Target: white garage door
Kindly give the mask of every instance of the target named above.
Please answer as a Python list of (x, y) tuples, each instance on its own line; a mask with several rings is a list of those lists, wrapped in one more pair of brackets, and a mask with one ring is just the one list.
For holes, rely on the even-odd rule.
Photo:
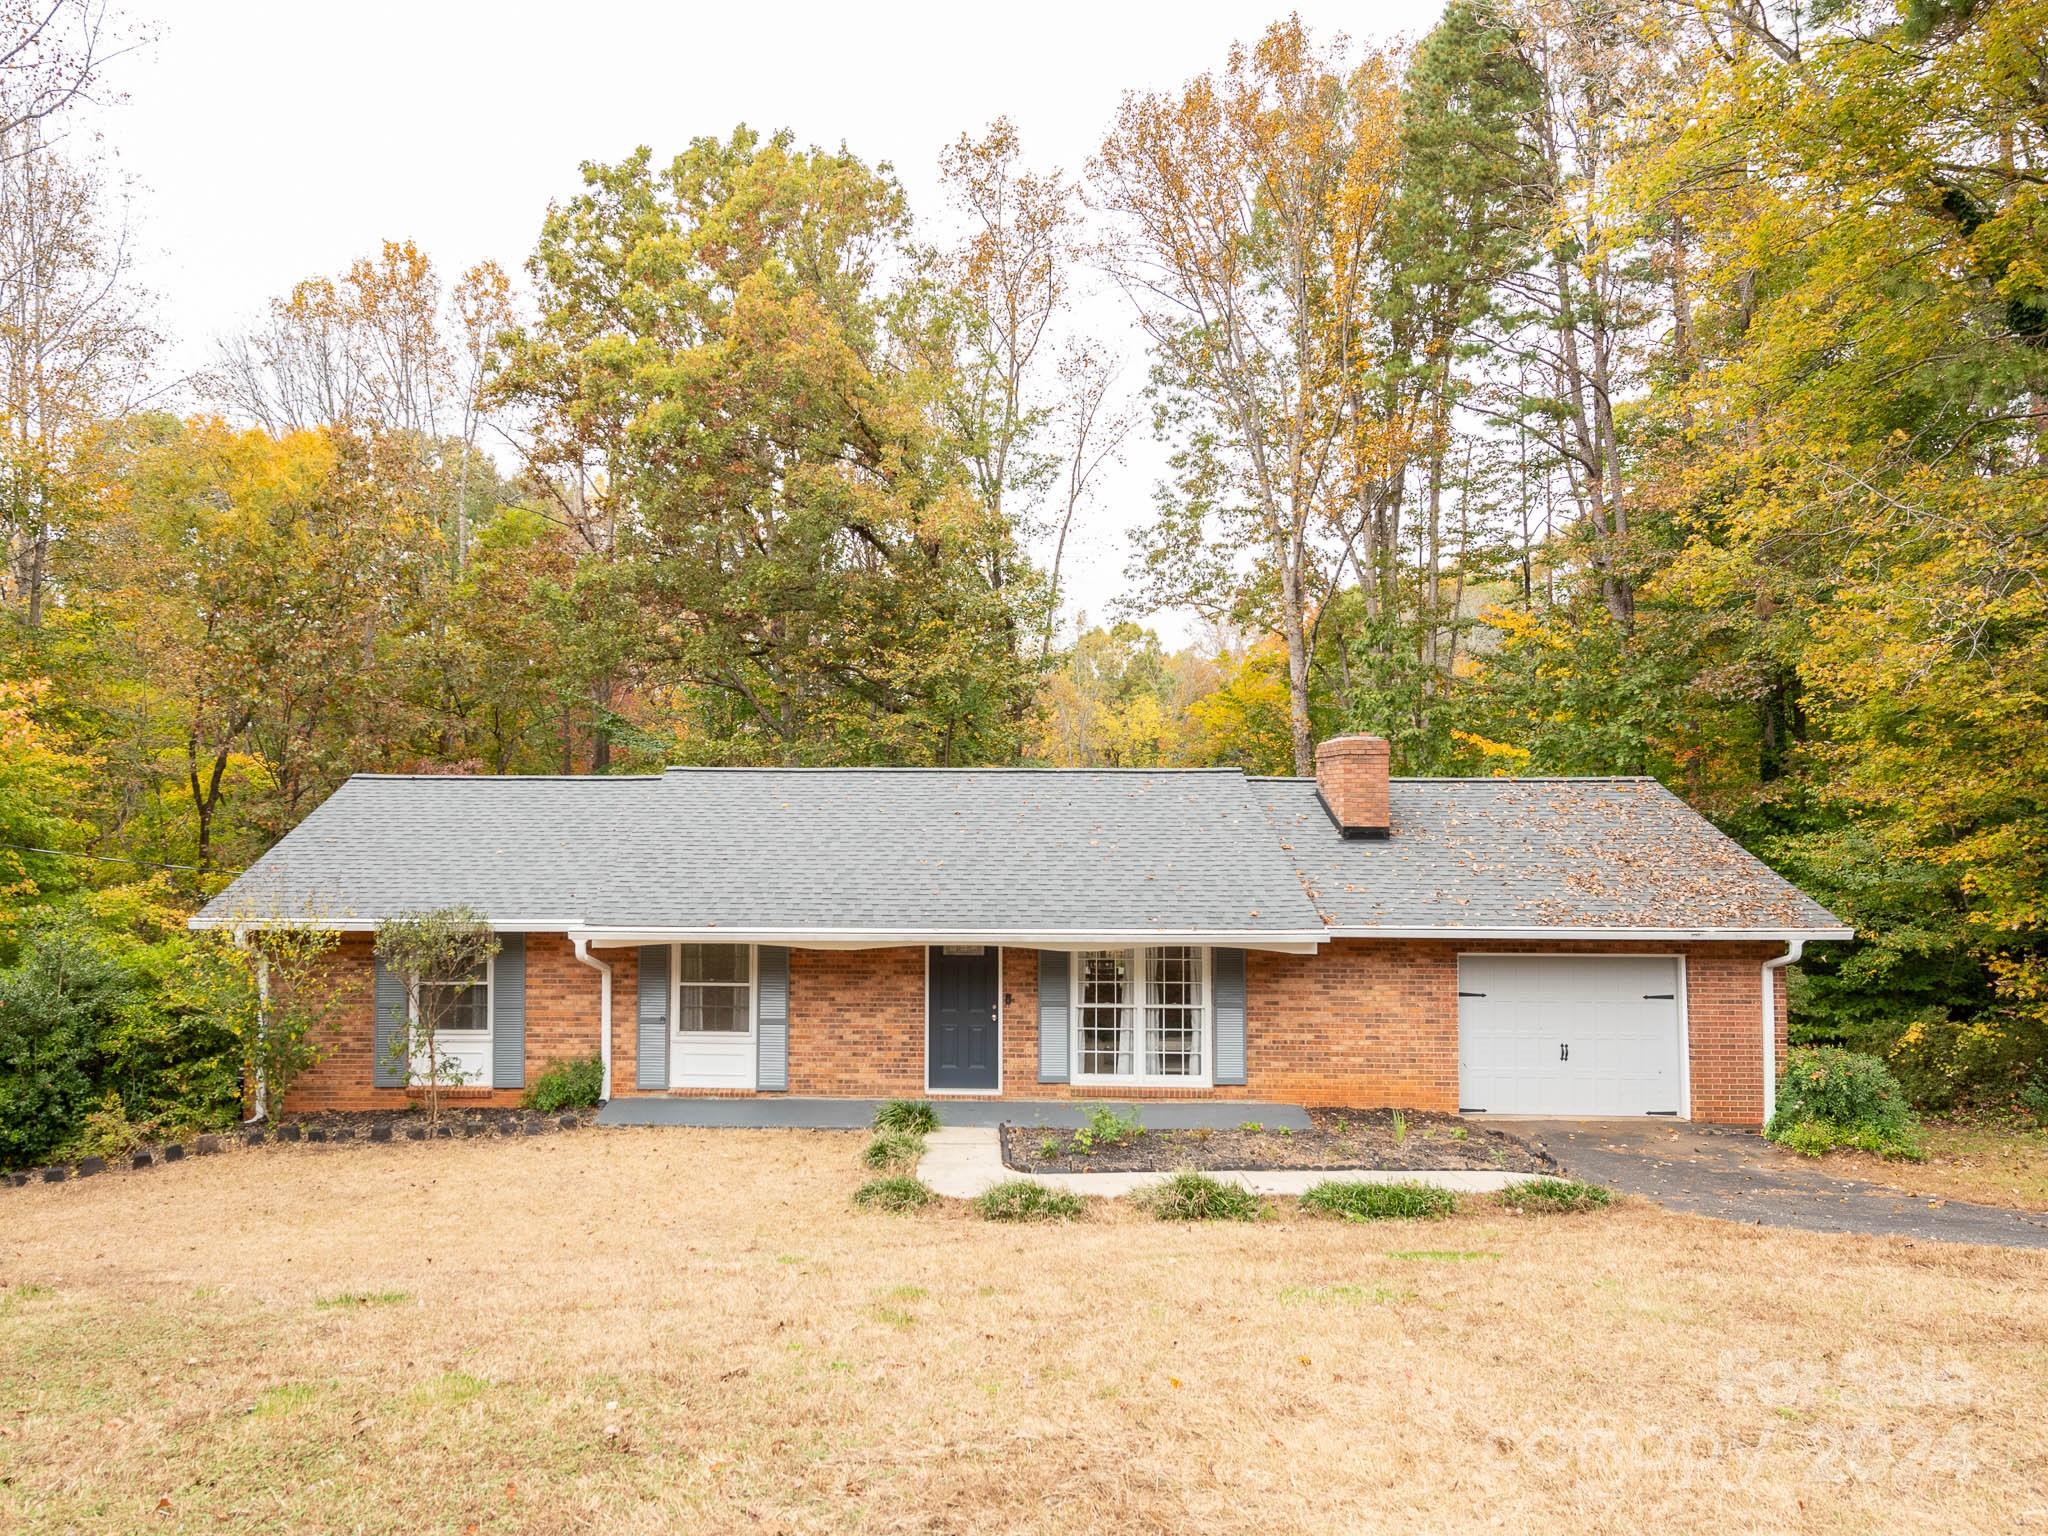
[(1459, 960), (1460, 1107), (1500, 1114), (1579, 1116), (1678, 1114), (1681, 1109), (1679, 963), (1676, 958), (1474, 955)]

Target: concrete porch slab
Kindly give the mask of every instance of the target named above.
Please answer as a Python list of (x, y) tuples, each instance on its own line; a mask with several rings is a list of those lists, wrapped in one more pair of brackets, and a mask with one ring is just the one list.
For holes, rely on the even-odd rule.
[[(926, 1137), (926, 1151), (917, 1168), (918, 1177), (937, 1193), (948, 1198), (970, 1199), (1001, 1181), (1021, 1179), (1084, 1196), (1121, 1198), (1165, 1178), (1157, 1172), (1023, 1173), (1003, 1165), (998, 1131), (993, 1127), (942, 1127)], [(1322, 1180), (1380, 1183), (1411, 1182), (1468, 1193), (1494, 1193), (1537, 1175), (1481, 1170), (1420, 1171), (1287, 1169), (1255, 1171), (1212, 1171), (1212, 1177), (1267, 1195), (1298, 1196)]]
[[(942, 1127), (995, 1127), (1005, 1123), (1075, 1129), (1091, 1111), (1105, 1103), (1123, 1113), (1135, 1113), (1146, 1127), (1161, 1129), (1231, 1129), (1250, 1119), (1268, 1126), (1307, 1130), (1311, 1121), (1298, 1105), (1248, 1101), (1202, 1101), (1034, 1100), (932, 1097)], [(636, 1097), (613, 1099), (598, 1110), (594, 1123), (603, 1126), (668, 1126), (811, 1129), (866, 1129), (883, 1100), (777, 1096), (744, 1098)]]

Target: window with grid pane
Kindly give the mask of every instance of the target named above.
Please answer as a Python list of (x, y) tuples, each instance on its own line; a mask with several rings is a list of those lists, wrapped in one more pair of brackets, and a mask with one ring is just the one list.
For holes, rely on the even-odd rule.
[(1205, 951), (1194, 946), (1164, 946), (1144, 949), (1083, 952), (1077, 956), (1075, 998), (1076, 1072), (1079, 1077), (1171, 1082), (1202, 1078), (1206, 1074), (1207, 1004), (1204, 987)]
[[(420, 983), (421, 1003), (427, 1007), (439, 1006), (440, 1011), (432, 1016), (438, 1032), (472, 1033), (488, 1031), (490, 1022), (488, 985), (485, 976), (425, 979)], [(427, 993), (431, 990), (435, 995), (432, 1002), (428, 1002)]]
[(1194, 947), (1163, 947), (1147, 951), (1145, 1071), (1156, 1076), (1201, 1076), (1203, 1036), (1202, 957)]
[(686, 945), (681, 945), (678, 961), (678, 997), (677, 1030), (686, 1033), (745, 1033), (749, 1030), (750, 968), (750, 947), (743, 944)]
[(1131, 951), (1098, 951), (1083, 953), (1079, 958), (1079, 998), (1080, 1072), (1084, 1075), (1131, 1075), (1135, 1069), (1135, 1035), (1132, 996), (1133, 968)]

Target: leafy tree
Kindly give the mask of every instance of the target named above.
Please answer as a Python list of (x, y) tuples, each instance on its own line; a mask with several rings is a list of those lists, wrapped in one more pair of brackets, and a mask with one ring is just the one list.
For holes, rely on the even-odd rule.
[(1273, 628), (1287, 648), (1291, 754), (1297, 773), (1312, 771), (1309, 662), (1314, 604), (1334, 579), (1333, 541), (1359, 502), (1384, 494), (1389, 440), (1399, 428), (1373, 415), (1358, 384), (1368, 364), (1369, 267), (1390, 199), (1398, 152), (1397, 99), (1390, 60), (1375, 54), (1349, 66), (1334, 49), (1318, 49), (1297, 19), (1273, 25), (1252, 48), (1234, 47), (1223, 72), (1194, 79), (1181, 92), (1128, 95), (1092, 169), (1093, 193), (1115, 222), (1106, 255), (1155, 350), (1156, 419), (1175, 433), (1174, 481), (1162, 491), (1161, 515), (1147, 536), (1142, 565), (1146, 597), (1193, 606), (1208, 617)]
[(403, 984), (407, 1005), (404, 1027), (393, 1038), (393, 1057), (421, 1090), (430, 1126), (438, 1125), (443, 1092), (462, 1083), (461, 1062), (445, 1049), (442, 1036), (501, 946), (485, 917), (469, 908), (456, 906), (416, 915), (388, 918), (378, 925), (375, 938), (375, 957)]
[(976, 496), (939, 410), (956, 383), (917, 340), (929, 330), (931, 294), (920, 281), (890, 287), (884, 274), (913, 265), (901, 189), (848, 153), (797, 149), (791, 137), (737, 130), (729, 140), (699, 139), (661, 171), (645, 149), (615, 166), (585, 166), (586, 191), (551, 212), (532, 263), (542, 318), (511, 342), (499, 392), (534, 414), (537, 464), (553, 472), (557, 496), (603, 557), (623, 565), (646, 614), (639, 670), (678, 684), (678, 733), (701, 757), (739, 761), (966, 762), (1010, 756), (1032, 669), (1019, 648), (1018, 604), (1034, 600), (1011, 555), (985, 563), (1012, 536), (1001, 515)]

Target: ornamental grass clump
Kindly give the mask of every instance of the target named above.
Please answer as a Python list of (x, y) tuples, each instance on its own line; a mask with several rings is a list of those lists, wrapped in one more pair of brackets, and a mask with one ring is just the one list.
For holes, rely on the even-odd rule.
[(924, 1138), (918, 1134), (894, 1130), (878, 1132), (863, 1150), (862, 1161), (868, 1168), (885, 1173), (909, 1174), (913, 1172), (924, 1151)]
[(1080, 1196), (1027, 1179), (1013, 1179), (994, 1185), (970, 1202), (973, 1211), (985, 1220), (1001, 1222), (1075, 1221), (1085, 1215), (1085, 1204)]
[(876, 1130), (901, 1132), (922, 1136), (934, 1131), (939, 1123), (935, 1107), (927, 1100), (889, 1100), (879, 1106), (872, 1121)]
[(1249, 1189), (1194, 1171), (1182, 1171), (1132, 1196), (1136, 1204), (1159, 1220), (1186, 1222), (1216, 1220), (1257, 1221), (1266, 1215), (1265, 1203)]
[(1895, 1077), (1879, 1058), (1834, 1047), (1811, 1047), (1792, 1050), (1778, 1082), (1775, 1110), (1764, 1135), (1796, 1152), (1814, 1157), (1843, 1147), (1916, 1162), (1926, 1157), (1918, 1124)]
[(1391, 1219), (1439, 1219), (1455, 1213), (1459, 1202), (1454, 1192), (1416, 1182), (1375, 1183), (1331, 1178), (1312, 1186), (1300, 1196), (1303, 1208), (1316, 1214), (1356, 1222)]
[(872, 1180), (860, 1187), (853, 1196), (854, 1204), (862, 1209), (895, 1213), (908, 1213), (922, 1208), (938, 1198), (932, 1190), (915, 1177), (907, 1175), (893, 1175)]
[(1608, 1207), (1614, 1196), (1604, 1187), (1580, 1181), (1549, 1178), (1539, 1178), (1514, 1184), (1501, 1193), (1500, 1201), (1508, 1208), (1521, 1214), (1553, 1214), (1580, 1213)]

